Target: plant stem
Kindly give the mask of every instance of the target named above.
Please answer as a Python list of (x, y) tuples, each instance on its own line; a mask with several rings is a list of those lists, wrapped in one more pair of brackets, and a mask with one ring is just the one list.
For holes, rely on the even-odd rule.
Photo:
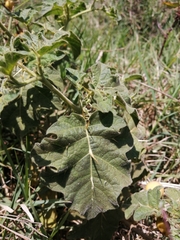
[(20, 67), (29, 74), (34, 77), (37, 77), (36, 73), (32, 71), (24, 65), (22, 63), (18, 62), (17, 61), (17, 65)]
[(43, 84), (47, 87), (54, 93), (58, 96), (71, 108), (76, 112), (78, 113), (82, 113), (82, 109), (81, 108), (77, 106), (72, 102), (58, 89), (52, 84), (51, 83), (49, 80), (43, 77), (41, 80)]
[(44, 75), (43, 71), (41, 67), (41, 60), (39, 55), (37, 53), (37, 58), (39, 74), (40, 79), (39, 80), (50, 90), (54, 93), (61, 99), (71, 108), (77, 113), (82, 113), (82, 109), (81, 108), (77, 106), (72, 102), (57, 88), (51, 83), (49, 79), (45, 78)]
[(1, 21), (0, 24), (0, 28), (6, 33), (9, 38), (11, 38), (13, 36), (8, 30), (2, 23)]
[(22, 87), (29, 84), (34, 82), (37, 81), (38, 81), (38, 76), (33, 77), (29, 79), (27, 80), (29, 81), (24, 82), (20, 82), (13, 77), (14, 76), (10, 76), (10, 81), (11, 79), (12, 83), (16, 84), (18, 87)]
[[(73, 19), (82, 15), (86, 13), (88, 13), (95, 10), (96, 9), (94, 9), (91, 7), (87, 9), (76, 14), (70, 17), (72, 18), (69, 19)], [(97, 8), (96, 10), (98, 10)]]

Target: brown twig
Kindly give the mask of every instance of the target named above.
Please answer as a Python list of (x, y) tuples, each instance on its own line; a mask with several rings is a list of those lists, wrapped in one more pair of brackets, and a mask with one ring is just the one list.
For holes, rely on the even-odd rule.
[(137, 228), (138, 224), (133, 224), (127, 220), (124, 219), (123, 222), (129, 229), (142, 237), (147, 240), (153, 240), (154, 238), (146, 234), (139, 228)]

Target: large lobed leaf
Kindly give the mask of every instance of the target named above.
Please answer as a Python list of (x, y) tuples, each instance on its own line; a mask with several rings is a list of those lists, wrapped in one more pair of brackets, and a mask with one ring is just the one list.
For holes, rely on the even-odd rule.
[(131, 184), (130, 169), (130, 163), (125, 155), (133, 147), (133, 141), (130, 132), (122, 118), (118, 116), (113, 116), (112, 112), (106, 113), (102, 113), (98, 111), (91, 115), (89, 126), (81, 115), (72, 114), (68, 117), (64, 116), (59, 118), (57, 122), (50, 127), (47, 131), (48, 136), (44, 138), (40, 144), (36, 144), (32, 152), (32, 156), (35, 162), (40, 166), (48, 166), (42, 175), (43, 182), (53, 190), (63, 192), (65, 199), (72, 201), (71, 208), (78, 211), (89, 219), (96, 217), (100, 212), (104, 212), (118, 205), (117, 198), (124, 187)]
[(87, 221), (83, 224), (78, 225), (74, 227), (73, 231), (69, 231), (67, 238), (70, 239), (81, 239), (102, 240), (107, 240), (111, 239), (112, 236), (115, 231), (118, 228), (120, 220), (124, 219), (124, 215), (121, 209), (120, 208), (116, 209), (110, 210), (104, 213), (99, 213), (95, 219), (90, 219), (92, 220)]

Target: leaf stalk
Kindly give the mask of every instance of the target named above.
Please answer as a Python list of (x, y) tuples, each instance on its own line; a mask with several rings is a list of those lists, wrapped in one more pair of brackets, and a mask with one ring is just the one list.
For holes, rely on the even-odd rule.
[(71, 108), (77, 113), (82, 113), (82, 109), (81, 108), (77, 106), (72, 102), (58, 89), (52, 84), (51, 84), (50, 80), (47, 79), (43, 77), (41, 80), (44, 85), (48, 88), (59, 97)]
[(0, 22), (0, 28), (6, 33), (9, 38), (11, 38), (13, 36), (5, 26), (3, 25), (1, 21)]
[[(87, 9), (76, 14), (72, 16), (71, 15), (71, 19), (73, 19), (82, 15), (90, 12), (95, 10), (95, 9), (91, 7)], [(97, 10), (97, 9), (96, 8), (96, 10)]]

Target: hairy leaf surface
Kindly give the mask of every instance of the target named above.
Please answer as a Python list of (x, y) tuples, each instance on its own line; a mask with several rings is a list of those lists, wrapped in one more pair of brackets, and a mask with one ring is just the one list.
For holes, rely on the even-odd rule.
[(49, 136), (44, 138), (41, 143), (35, 145), (32, 155), (36, 163), (40, 166), (50, 166), (43, 172), (42, 177), (45, 183), (53, 190), (63, 192), (65, 199), (72, 201), (71, 208), (78, 211), (89, 219), (94, 218), (99, 212), (104, 212), (117, 206), (117, 198), (123, 188), (131, 183), (130, 170), (130, 163), (125, 155), (133, 147), (133, 140), (123, 119), (118, 116), (113, 116), (112, 112), (106, 113), (96, 112), (91, 116), (89, 126), (81, 115), (73, 114), (68, 117), (62, 117), (48, 129), (47, 133)]
[(18, 60), (19, 60), (25, 57), (28, 53), (24, 51), (15, 52), (15, 51), (13, 52), (9, 52), (4, 54), (4, 60), (2, 57), (0, 60), (0, 71), (5, 74), (8, 75), (10, 75), (11, 74), (14, 67), (17, 64)]
[(128, 219), (133, 215), (133, 217), (135, 221), (139, 221), (146, 218), (146, 217), (154, 214), (159, 212), (159, 204), (161, 200), (160, 187), (159, 189), (159, 186), (151, 190), (150, 188), (148, 191), (144, 190), (145, 191), (138, 192), (132, 195), (130, 205), (126, 208), (125, 212), (125, 216), (127, 220)]

